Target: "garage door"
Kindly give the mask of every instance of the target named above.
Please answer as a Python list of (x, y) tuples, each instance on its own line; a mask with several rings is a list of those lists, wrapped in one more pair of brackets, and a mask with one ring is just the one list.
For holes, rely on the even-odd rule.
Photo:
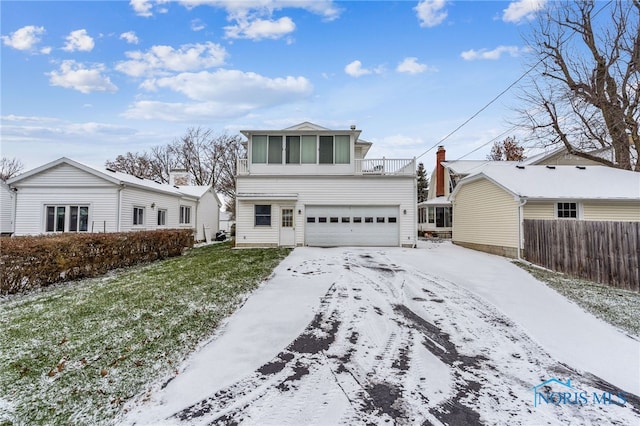
[(311, 246), (399, 246), (399, 206), (306, 206), (305, 231), (305, 244)]

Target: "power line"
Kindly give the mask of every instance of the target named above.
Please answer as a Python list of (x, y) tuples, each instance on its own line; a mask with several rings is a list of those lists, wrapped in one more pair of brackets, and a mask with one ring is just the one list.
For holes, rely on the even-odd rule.
[[(416, 160), (420, 158), (437, 146), (438, 146), (463, 127), (491, 105), (504, 94), (519, 82), (541, 63), (545, 60), (543, 58), (533, 65), (517, 79), (485, 105), (456, 128), (425, 151), (423, 153), (416, 157)], [(592, 15), (595, 18), (603, 10), (611, 4), (614, 0), (610, 0)], [(461, 159), (494, 141), (495, 138), (459, 158)], [(576, 32), (575, 29), (567, 38), (564, 42), (568, 41)], [(514, 126), (503, 134), (505, 134), (516, 128), (518, 126)]]

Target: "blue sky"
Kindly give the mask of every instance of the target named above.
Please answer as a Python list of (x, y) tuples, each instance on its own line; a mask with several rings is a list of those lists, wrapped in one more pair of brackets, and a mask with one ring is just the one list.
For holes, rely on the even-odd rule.
[[(374, 143), (368, 157), (409, 158), (420, 155), (447, 135), (522, 75), (527, 68), (524, 38), (536, 13), (544, 6), (544, 0), (492, 1), (444, 1), (207, 0), (158, 1), (134, 0), (130, 1), (1, 1), (1, 120), (2, 156), (19, 158), (29, 169), (64, 156), (98, 167), (119, 154), (144, 151), (173, 141), (192, 127), (204, 127), (218, 133), (236, 134), (242, 129), (281, 129), (307, 120), (326, 127), (344, 129), (354, 124), (363, 131), (361, 137)], [(511, 129), (518, 91), (511, 90), (443, 143), (449, 159), (455, 159)], [(436, 158), (434, 149), (420, 158), (430, 170)], [(467, 158), (484, 158), (490, 148), (489, 144)]]

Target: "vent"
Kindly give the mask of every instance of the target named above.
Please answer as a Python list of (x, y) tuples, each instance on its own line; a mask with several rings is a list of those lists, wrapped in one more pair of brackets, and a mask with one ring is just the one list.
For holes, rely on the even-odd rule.
[(578, 165), (577, 167), (576, 165), (576, 168), (581, 170), (585, 170), (586, 168), (587, 167), (583, 166)]
[(525, 166), (520, 165), (516, 165), (516, 168), (521, 169), (525, 169)]
[(547, 165), (546, 168), (554, 170), (556, 167), (551, 165)]
[(180, 189), (179, 186), (175, 185), (173, 185), (174, 188), (179, 189)]
[(141, 180), (144, 180), (144, 177), (143, 177), (136, 175), (135, 176), (135, 177)]
[(116, 173), (116, 170), (115, 170), (111, 168), (106, 168), (107, 171), (114, 173)]

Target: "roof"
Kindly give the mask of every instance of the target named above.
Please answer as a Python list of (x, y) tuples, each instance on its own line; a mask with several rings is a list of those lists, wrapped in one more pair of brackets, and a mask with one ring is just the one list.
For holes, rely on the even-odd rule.
[(249, 139), (253, 134), (262, 135), (279, 135), (288, 133), (293, 135), (304, 134), (330, 134), (338, 132), (341, 133), (351, 133), (355, 135), (355, 140), (358, 140), (361, 130), (356, 130), (354, 125), (351, 129), (329, 129), (310, 122), (304, 122), (284, 129), (274, 130), (257, 129), (251, 130), (242, 130), (239, 132)]
[(461, 187), (468, 183), (484, 178), (489, 180), (518, 197), (531, 199), (616, 200), (633, 200), (640, 201), (640, 173), (615, 168), (600, 166), (518, 166), (508, 167), (494, 165), (484, 167), (481, 172), (468, 176), (459, 182), (452, 195), (454, 198)]
[(418, 206), (449, 206), (452, 204), (450, 200), (446, 197), (445, 196), (441, 196), (439, 197), (433, 198), (426, 201), (425, 201), (418, 203)]
[(36, 175), (59, 165), (65, 164), (84, 171), (95, 176), (117, 185), (123, 184), (182, 197), (199, 198), (211, 187), (209, 186), (179, 187), (168, 184), (160, 183), (155, 181), (108, 169), (103, 171), (62, 156), (61, 158), (26, 172), (9, 180), (8, 183), (12, 185), (30, 177)]
[(451, 173), (458, 175), (468, 175), (473, 173), (477, 173), (483, 170), (485, 167), (497, 165), (497, 166), (512, 165), (512, 166), (519, 163), (516, 161), (504, 161), (482, 160), (457, 160), (453, 161), (444, 161), (440, 164), (449, 169)]

